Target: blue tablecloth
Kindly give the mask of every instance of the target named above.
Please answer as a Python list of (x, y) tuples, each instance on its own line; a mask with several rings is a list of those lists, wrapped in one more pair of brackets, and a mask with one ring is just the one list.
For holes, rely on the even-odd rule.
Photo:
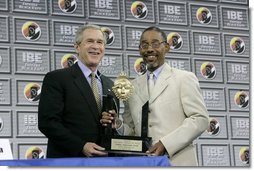
[(98, 167), (102, 166), (105, 167), (111, 167), (115, 166), (122, 167), (134, 167), (161, 166), (165, 167), (170, 165), (169, 159), (165, 156), (147, 156), (143, 157), (102, 157), (80, 158), (63, 158), (51, 159), (53, 158), (48, 159), (44, 159), (22, 160), (0, 160), (0, 166), (79, 166)]

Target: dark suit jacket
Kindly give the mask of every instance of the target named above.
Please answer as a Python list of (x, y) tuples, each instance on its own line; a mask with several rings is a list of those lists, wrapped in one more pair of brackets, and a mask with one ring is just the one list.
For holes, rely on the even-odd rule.
[[(100, 122), (100, 115), (97, 109), (95, 99), (91, 88), (77, 63), (70, 68), (57, 70), (47, 73), (44, 79), (42, 89), (39, 105), (38, 115), (39, 129), (48, 139), (47, 156), (48, 158), (55, 157), (79, 157), (84, 156), (82, 153), (82, 149), (86, 142), (92, 142), (100, 144), (100, 140), (102, 129)], [(109, 93), (108, 89), (111, 89), (113, 82), (108, 78), (102, 75), (101, 78), (102, 80), (103, 94), (107, 94)]]

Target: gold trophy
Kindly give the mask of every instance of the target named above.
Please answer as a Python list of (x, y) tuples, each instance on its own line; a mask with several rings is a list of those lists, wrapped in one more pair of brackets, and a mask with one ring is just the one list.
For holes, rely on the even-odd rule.
[[(108, 128), (106, 128), (106, 136), (105, 134), (103, 145), (109, 153), (113, 153), (119, 155), (125, 155), (123, 156), (130, 155), (146, 155), (146, 153), (145, 153), (151, 145), (152, 139), (149, 137), (147, 137), (148, 123), (148, 101), (142, 108), (142, 124), (141, 137), (135, 136), (126, 136), (114, 134), (112, 134), (112, 125), (108, 124)], [(122, 71), (115, 81), (113, 86), (112, 89), (115, 95), (119, 100), (123, 101), (127, 101), (130, 97), (132, 94), (134, 90), (134, 86), (132, 84), (128, 79), (127, 75), (123, 72)]]
[(116, 96), (119, 100), (126, 101), (131, 95), (133, 93), (134, 87), (128, 79), (126, 74), (123, 72), (121, 72), (119, 76), (117, 78), (114, 83), (114, 86), (112, 88), (113, 91)]

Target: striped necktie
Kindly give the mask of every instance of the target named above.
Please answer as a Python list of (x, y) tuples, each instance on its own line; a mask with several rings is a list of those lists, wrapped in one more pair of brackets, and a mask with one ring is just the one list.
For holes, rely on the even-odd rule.
[(97, 108), (100, 114), (101, 110), (101, 104), (99, 92), (98, 86), (96, 78), (95, 73), (92, 72), (91, 75), (91, 86), (95, 99), (97, 104)]

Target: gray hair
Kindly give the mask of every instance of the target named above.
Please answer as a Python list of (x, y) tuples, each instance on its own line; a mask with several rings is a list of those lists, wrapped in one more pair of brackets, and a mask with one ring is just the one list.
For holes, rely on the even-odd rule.
[(83, 38), (83, 32), (88, 29), (92, 29), (101, 31), (103, 35), (104, 39), (104, 44), (106, 44), (106, 37), (105, 33), (101, 30), (101, 27), (96, 25), (89, 24), (87, 25), (80, 26), (76, 32), (75, 39), (75, 44), (80, 44), (82, 42)]

